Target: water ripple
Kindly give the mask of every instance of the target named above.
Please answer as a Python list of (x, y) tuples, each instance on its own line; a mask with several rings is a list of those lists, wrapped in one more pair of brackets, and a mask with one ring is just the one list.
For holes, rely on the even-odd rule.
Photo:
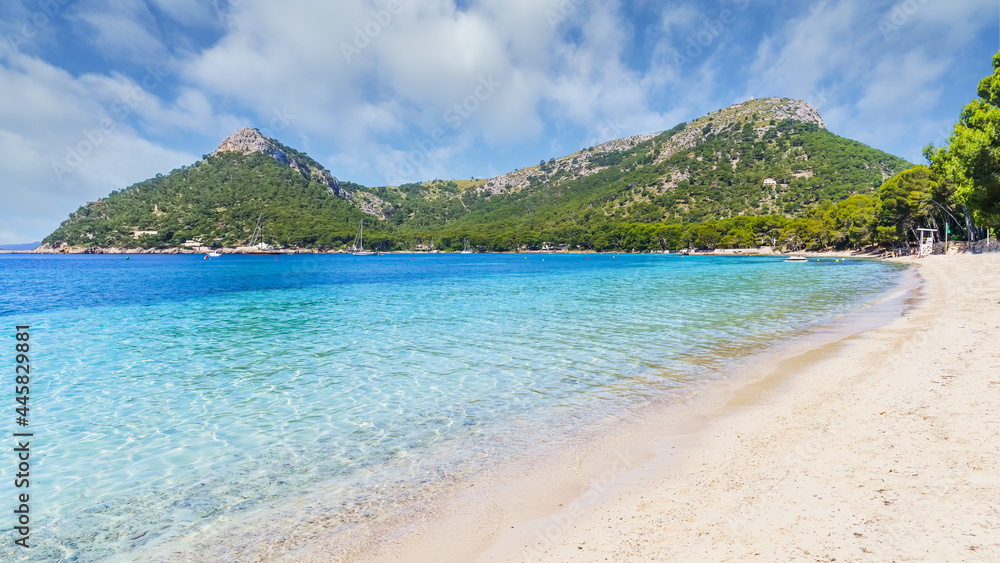
[[(0, 257), (0, 287), (20, 288), (0, 295), (0, 319), (6, 326), (31, 321), (33, 365), (39, 374), (32, 387), (32, 425), (45, 430), (32, 486), (36, 528), (51, 543), (33, 558), (96, 560), (130, 547), (124, 538), (141, 528), (157, 539), (176, 536), (229, 512), (267, 505), (314, 486), (350, 492), (350, 483), (432, 479), (466, 464), (479, 463), (625, 409), (633, 402), (720, 370), (734, 357), (757, 350), (852, 309), (893, 284), (899, 269), (889, 264), (855, 260), (788, 265), (774, 259), (687, 259), (665, 256), (589, 256), (442, 256), (413, 259), (396, 255), (363, 262), (336, 256), (285, 256), (269, 261), (237, 256), (206, 262), (197, 257), (35, 257)], [(10, 489), (12, 468), (0, 467), (0, 480)], [(3, 545), (0, 558), (14, 561), (19, 555)], [(0, 456), (10, 457), (10, 443), (2, 444)], [(16, 279), (35, 280), (29, 290)]]

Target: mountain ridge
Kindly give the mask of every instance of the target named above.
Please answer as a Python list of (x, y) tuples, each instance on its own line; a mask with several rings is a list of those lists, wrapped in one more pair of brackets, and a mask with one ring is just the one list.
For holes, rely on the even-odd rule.
[[(692, 122), (683, 124), (684, 129), (671, 137), (672, 145), (660, 155), (660, 160), (664, 160), (679, 151), (694, 146), (699, 138), (706, 136), (697, 125), (706, 118), (711, 117), (713, 121), (724, 116), (733, 119), (763, 111), (765, 119), (791, 119), (805, 123), (815, 123), (822, 129), (826, 128), (824, 121), (817, 110), (805, 101), (785, 98), (767, 98), (758, 101), (754, 106), (753, 101), (733, 104), (728, 107), (710, 113)], [(665, 133), (661, 131), (654, 133), (647, 133), (610, 141), (596, 145), (587, 151), (580, 151), (555, 159), (557, 165), (562, 159), (579, 158), (578, 164), (586, 164), (589, 160), (589, 156), (596, 153), (616, 152), (633, 148), (639, 144), (650, 140)], [(484, 188), (496, 193), (496, 184), (510, 178), (513, 172), (488, 180)], [(715, 127), (712, 132), (717, 132), (722, 127)]]
[(376, 187), (343, 182), (310, 157), (247, 126), (236, 131), (201, 161), (113, 193), (100, 201), (86, 203), (44, 241), (44, 249), (128, 247), (179, 248), (197, 241), (205, 245), (240, 246), (252, 231), (251, 219), (264, 215), (275, 241), (289, 248), (332, 249), (348, 243), (362, 217), (371, 217), (369, 241), (410, 248), (431, 236), (448, 237), (473, 236), (491, 248), (506, 248), (520, 240), (589, 240), (572, 233), (593, 232), (621, 223), (684, 223), (744, 216), (777, 215), (792, 218), (822, 204), (874, 192), (885, 178), (911, 165), (902, 159), (830, 133), (817, 109), (802, 100), (766, 98), (734, 104), (668, 130), (617, 139), (478, 182), (449, 180)]

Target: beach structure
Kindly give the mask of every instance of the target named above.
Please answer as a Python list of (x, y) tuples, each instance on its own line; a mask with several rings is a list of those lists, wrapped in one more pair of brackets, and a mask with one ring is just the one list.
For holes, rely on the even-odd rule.
[(920, 236), (920, 240), (919, 253), (918, 257), (922, 258), (933, 253), (934, 236), (936, 232), (936, 229), (918, 228)]

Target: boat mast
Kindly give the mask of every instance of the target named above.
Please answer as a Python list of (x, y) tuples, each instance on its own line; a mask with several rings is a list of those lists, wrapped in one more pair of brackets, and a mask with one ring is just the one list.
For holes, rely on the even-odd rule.
[(258, 237), (262, 236), (261, 229), (261, 222), (263, 213), (261, 212), (260, 214), (250, 241), (249, 246), (253, 247), (256, 241), (257, 241)]

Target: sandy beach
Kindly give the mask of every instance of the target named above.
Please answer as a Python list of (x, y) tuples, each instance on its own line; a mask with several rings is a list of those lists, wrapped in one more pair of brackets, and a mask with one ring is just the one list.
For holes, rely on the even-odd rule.
[(876, 315), (860, 315), (875, 329), (848, 327), (774, 352), (746, 370), (753, 375), (712, 382), (671, 405), (656, 405), (628, 420), (613, 421), (584, 443), (554, 448), (552, 455), (495, 468), (458, 486), (444, 487), (401, 511), (375, 512), (367, 525), (346, 530), (329, 516), (250, 518), (221, 534), (208, 533), (145, 555), (141, 560), (188, 560), (196, 555), (251, 561), (812, 561), (1000, 561), (1000, 462), (1000, 347), (1000, 254), (936, 256), (921, 260), (901, 259), (917, 265), (906, 299)]
[(935, 256), (916, 262), (924, 282), (920, 304), (886, 326), (842, 341), (793, 374), (771, 373), (768, 378), (737, 391), (726, 405), (710, 414), (706, 427), (685, 437), (648, 462), (617, 479), (612, 491), (597, 503), (579, 502), (560, 513), (509, 529), (479, 555), (478, 561), (835, 561), (1000, 561), (1000, 467), (996, 452), (1000, 451), (1000, 304), (1000, 255)]

